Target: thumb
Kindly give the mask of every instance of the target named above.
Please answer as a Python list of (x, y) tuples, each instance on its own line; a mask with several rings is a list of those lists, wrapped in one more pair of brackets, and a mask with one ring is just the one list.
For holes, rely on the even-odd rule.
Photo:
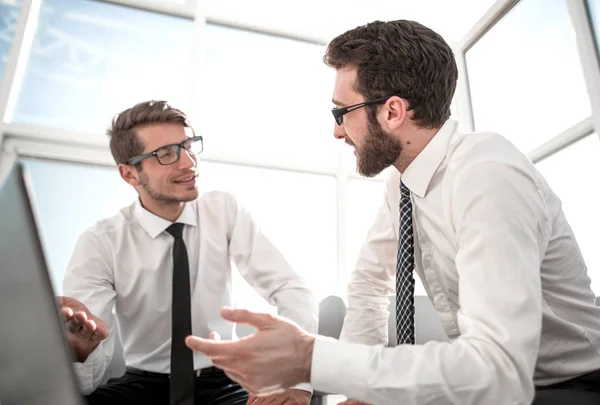
[(251, 311), (244, 309), (236, 309), (228, 307), (223, 307), (221, 310), (221, 314), (224, 319), (235, 323), (248, 324), (257, 328), (258, 329), (268, 329), (274, 326), (276, 319), (273, 315), (266, 313), (260, 313)]

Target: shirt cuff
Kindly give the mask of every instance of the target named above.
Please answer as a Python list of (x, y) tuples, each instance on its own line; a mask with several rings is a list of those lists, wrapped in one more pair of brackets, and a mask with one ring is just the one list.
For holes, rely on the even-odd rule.
[(311, 393), (312, 395), (313, 390), (311, 384), (305, 383), (301, 383), (294, 386), (290, 387), (290, 389), (294, 389), (303, 390)]
[(73, 362), (73, 366), (77, 376), (79, 380), (81, 390), (84, 395), (88, 395), (95, 389), (94, 382), (94, 369), (99, 361), (102, 353), (100, 348), (102, 344), (102, 341), (99, 346), (90, 354), (84, 363)]
[(369, 375), (368, 369), (371, 362), (371, 351), (374, 347), (339, 341), (334, 339), (316, 335), (314, 343), (311, 370), (311, 383), (315, 390), (329, 394), (340, 394), (352, 398), (362, 397), (364, 386)]

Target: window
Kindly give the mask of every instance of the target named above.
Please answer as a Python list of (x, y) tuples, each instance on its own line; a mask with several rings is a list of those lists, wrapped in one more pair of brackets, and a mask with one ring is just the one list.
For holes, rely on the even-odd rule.
[[(200, 168), (200, 184), (202, 191), (218, 189), (232, 192), (241, 204), (249, 210), (262, 230), (290, 262), (296, 272), (307, 280), (318, 299), (336, 292), (337, 280), (337, 230), (336, 181), (334, 177), (216, 163), (203, 162)], [(234, 271), (234, 292), (241, 298), (240, 305), (257, 309), (266, 309), (265, 304), (251, 288)]]
[(37, 29), (12, 122), (43, 125), (86, 132), (103, 133), (116, 113), (141, 101), (151, 99), (165, 99), (185, 111), (191, 109), (194, 47), (194, 23), (189, 20), (102, 2), (87, 0), (43, 0)]
[(600, 186), (597, 180), (598, 173), (600, 173), (600, 141), (597, 134), (592, 134), (572, 145), (554, 154), (538, 163), (537, 166), (563, 204), (563, 210), (578, 242), (587, 266), (589, 275), (592, 280), (592, 287), (596, 295), (600, 294), (600, 254), (598, 250), (598, 238), (596, 234), (600, 220)]
[(600, 52), (600, 9), (600, 0), (587, 0), (586, 2), (588, 11), (592, 24), (593, 32), (595, 37), (596, 43), (597, 52)]
[[(280, 250), (298, 273), (310, 283), (319, 299), (334, 291), (337, 280), (337, 227), (336, 182), (334, 177), (202, 162), (200, 166), (200, 183), (202, 191), (217, 189), (231, 192), (252, 213), (260, 227)], [(114, 215), (121, 208), (131, 203), (136, 197), (136, 192), (121, 179), (115, 168), (53, 162), (41, 160), (26, 160), (26, 167), (30, 172), (41, 220), (41, 230), (55, 289), (60, 292), (65, 271), (79, 235), (98, 220)], [(264, 302), (234, 270), (234, 290), (240, 306), (267, 308)]]
[(11, 47), (22, 3), (21, 0), (0, 0), (0, 83), (1, 83), (7, 60)]
[(346, 218), (346, 262), (344, 271), (340, 285), (342, 289), (342, 296), (346, 298), (346, 287), (349, 280), (350, 273), (355, 269), (360, 250), (366, 238), (368, 230), (372, 225), (380, 208), (384, 201), (384, 184), (382, 181), (354, 179), (349, 181), (348, 186)]
[(466, 57), (476, 130), (500, 132), (526, 153), (590, 115), (590, 106), (578, 56), (575, 34), (571, 26), (566, 1), (522, 0), (467, 52)]
[(99, 167), (69, 163), (60, 163), (41, 160), (26, 160), (25, 165), (31, 176), (34, 194), (39, 213), (40, 229), (53, 286), (58, 295), (62, 294), (62, 283), (65, 272), (80, 234), (99, 220), (115, 215), (118, 210), (134, 201), (136, 195), (135, 190), (123, 181), (115, 168)]
[(323, 169), (334, 169), (336, 161), (336, 142), (332, 135), (334, 122), (331, 114), (334, 71), (322, 62), (325, 47), (304, 42), (209, 24), (205, 28), (205, 53), (203, 58), (202, 85), (202, 113), (197, 124), (206, 140), (206, 156), (228, 159), (285, 165), (297, 165)]

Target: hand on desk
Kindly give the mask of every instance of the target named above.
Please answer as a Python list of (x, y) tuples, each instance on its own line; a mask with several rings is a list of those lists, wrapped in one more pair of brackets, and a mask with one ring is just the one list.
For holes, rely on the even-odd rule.
[(93, 351), (100, 343), (100, 342), (108, 337), (109, 331), (107, 325), (99, 318), (94, 316), (85, 305), (73, 298), (67, 297), (57, 297), (62, 315), (64, 316), (68, 341), (71, 343), (76, 361), (83, 363)]
[(247, 405), (309, 405), (311, 400), (311, 394), (310, 392), (298, 389), (290, 389), (285, 391), (267, 396), (261, 396), (249, 395)]
[(264, 395), (273, 394), (301, 383), (310, 382), (310, 374), (314, 337), (303, 330), (296, 324), (282, 317), (239, 309), (222, 308), (221, 314), (223, 318), (232, 322), (250, 324), (258, 330), (253, 334), (235, 341), (222, 341), (214, 338), (206, 339), (190, 336), (186, 339), (186, 343), (192, 350), (201, 352), (208, 356), (216, 367), (220, 368), (233, 380), (237, 382), (251, 394), (259, 394)]

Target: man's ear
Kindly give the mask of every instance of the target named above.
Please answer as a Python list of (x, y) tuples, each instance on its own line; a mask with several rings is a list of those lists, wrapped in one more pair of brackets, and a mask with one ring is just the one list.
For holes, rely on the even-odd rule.
[(118, 164), (118, 169), (121, 176), (124, 181), (131, 185), (135, 187), (139, 185), (140, 183), (139, 177), (139, 173), (135, 166), (130, 165), (120, 163), (122, 164)]
[(382, 125), (389, 131), (393, 131), (400, 127), (408, 118), (408, 111), (409, 105), (407, 100), (402, 98), (398, 96), (393, 96), (386, 102), (382, 111), (384, 113), (383, 118), (382, 116), (383, 121)]

